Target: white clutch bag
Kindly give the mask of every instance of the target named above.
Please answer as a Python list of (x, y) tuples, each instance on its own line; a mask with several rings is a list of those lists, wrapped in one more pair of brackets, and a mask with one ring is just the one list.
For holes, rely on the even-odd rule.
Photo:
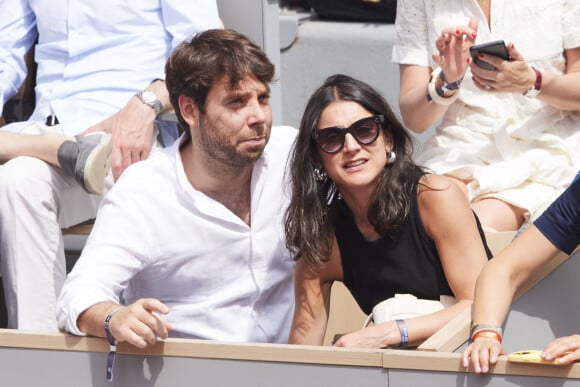
[(395, 296), (381, 302), (374, 306), (372, 312), (366, 320), (363, 327), (367, 326), (372, 322), (375, 324), (391, 320), (404, 319), (412, 318), (431, 313), (436, 312), (454, 304), (456, 301), (454, 297), (450, 296), (442, 295), (439, 301), (433, 300), (420, 299), (410, 294), (395, 294)]

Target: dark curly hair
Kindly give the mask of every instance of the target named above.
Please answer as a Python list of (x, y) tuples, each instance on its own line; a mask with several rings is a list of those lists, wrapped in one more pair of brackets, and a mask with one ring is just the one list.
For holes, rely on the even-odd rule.
[(412, 138), (380, 93), (367, 84), (346, 75), (338, 74), (329, 77), (310, 97), (301, 120), (298, 137), (290, 159), (290, 170), (292, 185), (292, 197), (285, 215), (286, 244), (296, 259), (303, 258), (310, 264), (319, 264), (326, 261), (331, 249), (333, 237), (332, 219), (337, 202), (334, 183), (329, 179), (323, 182), (317, 182), (312, 169), (321, 167), (322, 161), (316, 144), (312, 138), (312, 132), (317, 129), (320, 117), (324, 109), (335, 100), (354, 101), (374, 115), (383, 115), (385, 119), (382, 128), (386, 136), (392, 138), (393, 150), (396, 154), (396, 162), (385, 167), (368, 210), (368, 219), (378, 233), (383, 235), (399, 226), (408, 215), (415, 196), (419, 180), (426, 172), (412, 161)]

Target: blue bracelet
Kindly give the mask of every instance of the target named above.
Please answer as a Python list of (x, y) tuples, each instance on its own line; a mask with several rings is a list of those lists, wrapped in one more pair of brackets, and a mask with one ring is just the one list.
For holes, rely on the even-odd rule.
[(404, 320), (398, 319), (400, 320), (396, 320), (396, 322), (398, 326), (401, 338), (400, 346), (403, 347), (407, 345), (409, 341), (408, 333), (405, 322)]
[(104, 328), (109, 345), (109, 353), (107, 358), (106, 367), (106, 376), (107, 380), (112, 381), (113, 379), (113, 372), (116, 356), (117, 346), (116, 348), (117, 342), (110, 330), (110, 321), (113, 315), (124, 307), (118, 307), (110, 312), (106, 317), (104, 321)]

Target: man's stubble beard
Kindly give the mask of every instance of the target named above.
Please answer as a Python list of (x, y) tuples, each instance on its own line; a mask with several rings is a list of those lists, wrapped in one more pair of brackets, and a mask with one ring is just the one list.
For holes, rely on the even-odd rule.
[[(264, 151), (265, 145), (248, 152), (242, 152), (237, 149), (237, 142), (232, 143), (230, 138), (224, 133), (228, 131), (214, 130), (204, 115), (200, 120), (200, 144), (203, 149), (207, 157), (207, 161), (220, 163), (224, 165), (238, 169), (242, 169), (255, 163), (260, 158)], [(268, 141), (271, 129), (267, 129), (265, 123), (263, 128), (255, 133), (263, 136), (267, 131), (266, 145)]]

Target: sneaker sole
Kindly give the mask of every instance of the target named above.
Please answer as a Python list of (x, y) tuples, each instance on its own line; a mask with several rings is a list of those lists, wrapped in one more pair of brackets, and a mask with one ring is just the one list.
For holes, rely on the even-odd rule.
[(111, 134), (105, 134), (102, 137), (98, 145), (95, 147), (87, 158), (84, 169), (84, 181), (86, 189), (91, 193), (96, 194), (102, 194), (104, 189), (104, 184), (105, 178), (109, 172), (110, 168), (110, 160), (113, 144)]

